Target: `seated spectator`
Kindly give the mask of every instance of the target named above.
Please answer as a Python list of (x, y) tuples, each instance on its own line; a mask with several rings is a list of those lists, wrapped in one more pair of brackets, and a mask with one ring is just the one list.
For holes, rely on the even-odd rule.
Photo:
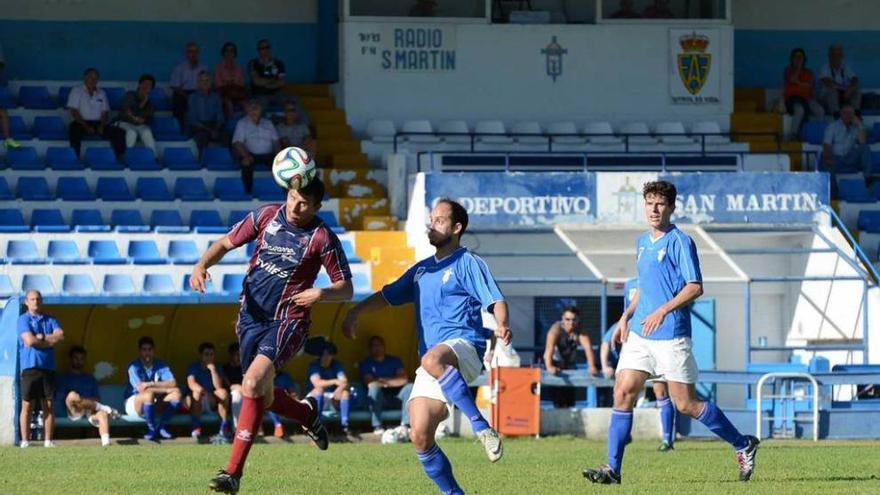
[(281, 148), (295, 146), (304, 149), (313, 159), (316, 155), (317, 142), (312, 137), (308, 125), (301, 120), (296, 103), (292, 101), (287, 101), (284, 107), (284, 116), (283, 120), (276, 128), (279, 138)]
[(622, 19), (639, 18), (641, 17), (635, 9), (633, 0), (620, 0), (619, 6), (618, 10), (610, 14), (607, 18), (616, 19)]
[(262, 105), (257, 101), (251, 101), (246, 106), (247, 114), (236, 125), (232, 138), (233, 150), (241, 167), (241, 174), (244, 187), (247, 192), (252, 192), (254, 170), (255, 164), (271, 164), (275, 155), (280, 149), (279, 137), (275, 128), (270, 120), (262, 118)]
[(200, 153), (210, 142), (220, 142), (225, 145), (228, 141), (228, 134), (224, 126), (225, 120), (222, 108), (222, 102), (220, 96), (211, 90), (211, 78), (209, 74), (203, 71), (198, 76), (198, 90), (189, 95), (187, 118), (188, 127), (197, 145)]
[(805, 118), (824, 118), (824, 111), (822, 107), (814, 98), (814, 84), (813, 73), (806, 66), (806, 55), (803, 49), (795, 48), (790, 55), (790, 62), (784, 72), (784, 88), (783, 92), (786, 110), (792, 116), (791, 121), (789, 140), (793, 140), (799, 135), (800, 129)]
[[(588, 372), (591, 377), (598, 374), (591, 343), (585, 328), (580, 325), (579, 312), (575, 306), (569, 306), (563, 309), (560, 321), (554, 323), (547, 332), (544, 355), (545, 368), (549, 373), (557, 374), (564, 369), (576, 369), (578, 346), (582, 346), (588, 365)], [(554, 404), (558, 407), (570, 407), (574, 405), (576, 391), (573, 387), (555, 388), (552, 393)]]
[(863, 172), (869, 178), (871, 174), (871, 161), (870, 150), (866, 143), (866, 136), (863, 123), (855, 114), (854, 108), (847, 104), (840, 109), (840, 118), (827, 126), (825, 131), (823, 143), (823, 166), (832, 173), (832, 183), (836, 174), (857, 171)]
[(407, 16), (414, 17), (436, 17), (437, 2), (433, 0), (417, 0), (411, 7)]
[(274, 104), (282, 104), (282, 96), (281, 91), (285, 84), (286, 71), (284, 63), (280, 60), (273, 58), (270, 41), (263, 39), (257, 42), (258, 56), (249, 62), (248, 69), (251, 80), (251, 95), (262, 103), (263, 109), (268, 109)]
[(71, 146), (79, 157), (81, 150), (81, 144), (84, 137), (90, 135), (99, 136), (109, 140), (118, 160), (122, 160), (126, 148), (125, 141), (125, 131), (118, 127), (109, 125), (109, 102), (105, 92), (97, 86), (99, 75), (97, 69), (87, 68), (84, 72), (84, 85), (72, 88), (66, 106), (70, 112), (72, 121), (69, 126), (69, 138)]
[(223, 99), (225, 116), (228, 118), (234, 113), (236, 105), (243, 105), (247, 97), (247, 93), (244, 80), (244, 72), (241, 66), (236, 62), (237, 52), (237, 46), (231, 42), (226, 42), (221, 49), (221, 53), (222, 61), (215, 66), (214, 71), (214, 87)]
[(359, 368), (362, 381), (367, 389), (368, 405), (371, 415), (371, 421), (374, 434), (381, 435), (384, 431), (381, 416), (386, 405), (401, 408), (401, 426), (409, 428), (409, 421), (407, 404), (411, 392), (412, 386), (408, 379), (406, 371), (400, 358), (386, 354), (384, 339), (376, 334), (369, 339), (369, 348), (370, 356), (361, 362)]
[(857, 75), (844, 61), (844, 51), (842, 45), (836, 44), (829, 48), (828, 63), (823, 66), (819, 75), (820, 81), (822, 85), (819, 97), (827, 113), (837, 118), (842, 106), (848, 103), (857, 113), (860, 109), (861, 97), (859, 86), (859, 79)]
[(669, 7), (669, 0), (654, 0), (653, 4), (646, 7), (643, 13), (643, 17), (649, 19), (668, 19), (676, 17)]
[(125, 140), (127, 148), (134, 147), (139, 136), (143, 145), (156, 153), (155, 141), (150, 126), (154, 113), (154, 107), (150, 97), (150, 92), (155, 86), (155, 78), (151, 75), (145, 74), (140, 77), (136, 91), (128, 91), (125, 96), (118, 116), (117, 126), (125, 130)]
[[(0, 106), (0, 132), (4, 139), (4, 143), (7, 149), (20, 147), (20, 144), (16, 140), (11, 137), (7, 110)], [(5, 76), (5, 61), (2, 50), (2, 45), (0, 45), (0, 87), (7, 87), (7, 80)]]
[(170, 86), (172, 90), (172, 112), (175, 118), (179, 121), (181, 128), (185, 127), (188, 98), (196, 89), (198, 75), (202, 72), (208, 69), (199, 62), (199, 46), (194, 42), (190, 42), (186, 44), (185, 55), (185, 60), (179, 63), (173, 70), (170, 79)]
[(349, 382), (343, 367), (335, 358), (337, 351), (335, 344), (328, 342), (325, 346), (322, 356), (309, 364), (307, 371), (308, 380), (307, 387), (311, 389), (307, 395), (316, 398), (318, 405), (318, 410), (323, 411), (326, 399), (340, 412), (340, 421), (344, 434), (350, 435), (349, 421), (350, 399)]
[[(299, 387), (295, 380), (286, 371), (279, 370), (275, 376), (273, 384), (276, 389), (279, 388), (289, 397), (294, 400), (299, 400)], [(267, 411), (267, 414), (273, 423), (274, 429), (273, 436), (277, 438), (283, 438), (285, 434), (281, 417), (276, 413), (272, 411)]]
[(85, 348), (77, 345), (72, 347), (68, 353), (70, 360), (70, 371), (59, 376), (56, 403), (65, 405), (69, 420), (76, 421), (84, 417), (93, 426), (98, 428), (102, 446), (110, 446), (109, 420), (120, 416), (118, 411), (100, 402), (98, 383), (94, 376), (85, 370), (86, 352)]
[[(127, 415), (145, 418), (148, 430), (144, 438), (151, 441), (162, 439), (170, 439), (174, 437), (165, 429), (165, 425), (177, 411), (181, 400), (181, 392), (179, 388), (169, 366), (161, 360), (155, 359), (155, 345), (152, 337), (144, 336), (138, 340), (139, 358), (131, 362), (128, 367), (129, 382), (126, 392), (125, 410)], [(156, 413), (161, 413), (157, 422)]]
[(185, 406), (190, 412), (192, 424), (191, 436), (197, 440), (202, 434), (201, 415), (204, 409), (210, 411), (216, 410), (221, 420), (219, 432), (219, 438), (228, 439), (231, 435), (228, 419), (229, 413), (229, 391), (224, 386), (222, 375), (215, 364), (215, 348), (213, 344), (208, 342), (203, 342), (198, 346), (199, 360), (190, 365), (187, 372), (187, 395), (184, 400)]
[(240, 412), (242, 401), (242, 389), (241, 385), (243, 377), (243, 373), (241, 368), (240, 347), (237, 342), (233, 342), (227, 347), (229, 358), (228, 364), (223, 365), (222, 374), (225, 386), (230, 392), (231, 407), (233, 426), (237, 426), (237, 419)]

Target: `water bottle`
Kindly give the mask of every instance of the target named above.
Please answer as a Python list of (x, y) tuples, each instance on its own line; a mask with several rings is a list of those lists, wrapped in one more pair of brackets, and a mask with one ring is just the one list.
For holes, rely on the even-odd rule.
[(44, 439), (44, 427), (43, 412), (41, 409), (37, 414), (37, 425), (36, 440), (40, 441)]

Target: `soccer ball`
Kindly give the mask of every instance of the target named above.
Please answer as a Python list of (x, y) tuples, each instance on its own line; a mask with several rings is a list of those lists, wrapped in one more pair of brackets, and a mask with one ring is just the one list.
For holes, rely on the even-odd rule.
[(405, 443), (410, 441), (410, 435), (409, 428), (401, 425), (395, 428), (386, 430), (382, 433), (381, 440), (381, 444), (386, 444)]
[(272, 166), (272, 174), (273, 178), (278, 185), (285, 189), (300, 189), (307, 186), (313, 179), (317, 173), (314, 162), (303, 149), (296, 147), (288, 147), (279, 152), (274, 158)]

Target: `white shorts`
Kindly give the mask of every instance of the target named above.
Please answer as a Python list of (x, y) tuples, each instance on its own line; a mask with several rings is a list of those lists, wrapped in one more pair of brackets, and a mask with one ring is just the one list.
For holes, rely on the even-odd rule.
[(621, 350), (617, 370), (628, 369), (643, 371), (649, 374), (649, 378), (653, 378), (659, 381), (670, 381), (689, 384), (697, 383), (699, 371), (692, 352), (691, 338), (681, 337), (668, 340), (653, 340), (642, 337), (634, 332), (630, 332)]
[[(459, 363), (458, 369), (464, 380), (469, 383), (479, 376), (483, 368), (483, 362), (475, 347), (467, 340), (458, 338), (445, 341), (437, 345), (445, 345), (451, 348), (456, 355)], [(445, 396), (437, 380), (421, 367), (417, 369), (411, 393), (408, 400), (410, 401), (418, 397), (423, 397), (445, 402), (448, 407), (452, 408), (452, 401)]]
[[(77, 421), (81, 419), (85, 416), (85, 411), (75, 411), (68, 408), (68, 418), (72, 421)], [(99, 422), (96, 414), (91, 414), (86, 417), (88, 423), (95, 427), (99, 427)]]
[(127, 398), (125, 404), (125, 412), (127, 416), (136, 417), (142, 416), (138, 414), (135, 409), (135, 401), (136, 393)]

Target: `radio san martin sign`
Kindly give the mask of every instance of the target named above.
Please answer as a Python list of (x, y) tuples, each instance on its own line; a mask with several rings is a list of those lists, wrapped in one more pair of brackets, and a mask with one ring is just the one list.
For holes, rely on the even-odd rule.
[(411, 25), (377, 24), (356, 34), (361, 56), (367, 59), (380, 70), (392, 72), (447, 72), (456, 70), (455, 25), (433, 25), (419, 24)]

